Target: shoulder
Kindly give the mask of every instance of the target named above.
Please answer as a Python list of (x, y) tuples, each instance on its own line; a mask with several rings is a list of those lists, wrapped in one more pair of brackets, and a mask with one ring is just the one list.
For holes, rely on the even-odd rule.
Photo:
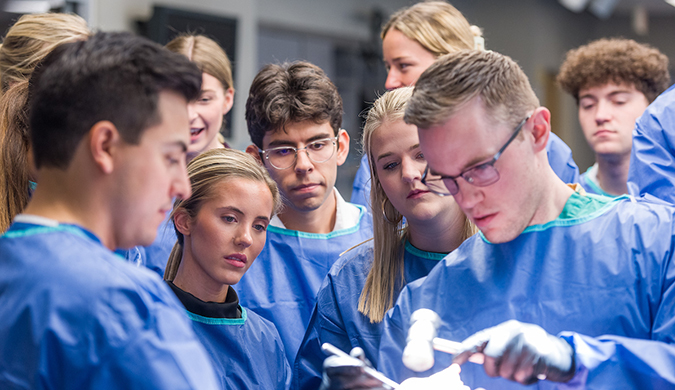
[(372, 239), (368, 239), (344, 251), (331, 268), (328, 274), (333, 277), (337, 277), (349, 270), (355, 270), (368, 272), (372, 263), (374, 254), (374, 243)]

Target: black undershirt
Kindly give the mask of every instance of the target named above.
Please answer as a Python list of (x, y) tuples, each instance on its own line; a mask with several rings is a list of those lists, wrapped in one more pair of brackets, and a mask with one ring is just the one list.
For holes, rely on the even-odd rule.
[(196, 297), (188, 292), (182, 290), (176, 286), (170, 281), (166, 281), (180, 301), (189, 312), (205, 317), (214, 318), (226, 318), (235, 319), (242, 318), (242, 314), (240, 309), (238, 296), (233, 288), (229, 286), (225, 302), (221, 303), (215, 302), (205, 302)]

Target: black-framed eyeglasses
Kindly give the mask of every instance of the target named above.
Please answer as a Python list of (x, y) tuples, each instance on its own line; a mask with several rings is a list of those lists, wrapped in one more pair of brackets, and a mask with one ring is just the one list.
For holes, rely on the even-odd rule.
[(328, 161), (334, 154), (337, 148), (337, 140), (339, 136), (322, 139), (314, 141), (301, 148), (297, 148), (288, 146), (284, 146), (263, 150), (259, 149), (259, 153), (268, 161), (272, 167), (280, 170), (290, 168), (296, 161), (298, 152), (304, 150), (311, 161), (318, 163), (322, 163)]
[(422, 177), (421, 182), (427, 186), (430, 191), (438, 195), (443, 196), (456, 195), (459, 191), (459, 187), (456, 179), (461, 177), (469, 183), (475, 186), (482, 187), (493, 184), (498, 181), (500, 177), (498, 172), (494, 165), (501, 156), (510, 143), (515, 139), (525, 123), (530, 119), (529, 115), (519, 123), (508, 140), (488, 162), (481, 163), (465, 170), (457, 176), (450, 176), (436, 175), (431, 173), (428, 164)]

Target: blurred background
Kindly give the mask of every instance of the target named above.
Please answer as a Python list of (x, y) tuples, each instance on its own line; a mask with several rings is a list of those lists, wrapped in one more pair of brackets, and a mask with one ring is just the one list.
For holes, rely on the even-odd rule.
[[(76, 13), (85, 18), (93, 30), (112, 31), (126, 30), (146, 36), (163, 44), (182, 31), (203, 33), (218, 41), (233, 61), (236, 93), (234, 107), (228, 117), (224, 134), (231, 146), (243, 150), (250, 142), (244, 118), (244, 108), (250, 83), (259, 69), (267, 63), (300, 60), (307, 60), (323, 68), (339, 89), (344, 102), (343, 127), (352, 135), (350, 158), (339, 171), (337, 187), (346, 199), (351, 193), (351, 185), (361, 155), (359, 142), (363, 111), (383, 92), (386, 75), (381, 52), (380, 27), (396, 9), (416, 3), (409, 0), (63, 0), (1, 0), (0, 26), (3, 32), (23, 13), (55, 11)], [(601, 37), (623, 37), (654, 45), (671, 59), (671, 70), (675, 51), (675, 0), (636, 0), (455, 0), (450, 2), (463, 13), (470, 23), (482, 27), (486, 48), (511, 56), (523, 68), (540, 100), (552, 113), (552, 128), (571, 148), (581, 173), (594, 163), (594, 155), (586, 143), (577, 120), (576, 103), (556, 85), (555, 78), (566, 51)]]

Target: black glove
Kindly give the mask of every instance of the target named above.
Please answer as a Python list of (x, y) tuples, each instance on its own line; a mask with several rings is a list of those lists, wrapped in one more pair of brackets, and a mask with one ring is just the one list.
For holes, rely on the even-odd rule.
[(356, 347), (350, 353), (351, 357), (332, 355), (324, 360), (323, 369), (323, 378), (320, 390), (345, 390), (368, 389), (384, 389), (382, 382), (369, 375), (364, 371), (364, 367), (373, 367), (366, 358), (363, 349)]
[(463, 364), (473, 353), (481, 353), (485, 355), (484, 369), (488, 376), (495, 377), (500, 376), (527, 385), (532, 384), (544, 379), (557, 382), (568, 382), (574, 375), (575, 371), (574, 350), (565, 340), (549, 334), (539, 326), (511, 320), (494, 327), (479, 331), (465, 340), (462, 344), (462, 350), (454, 357), (453, 362)]

